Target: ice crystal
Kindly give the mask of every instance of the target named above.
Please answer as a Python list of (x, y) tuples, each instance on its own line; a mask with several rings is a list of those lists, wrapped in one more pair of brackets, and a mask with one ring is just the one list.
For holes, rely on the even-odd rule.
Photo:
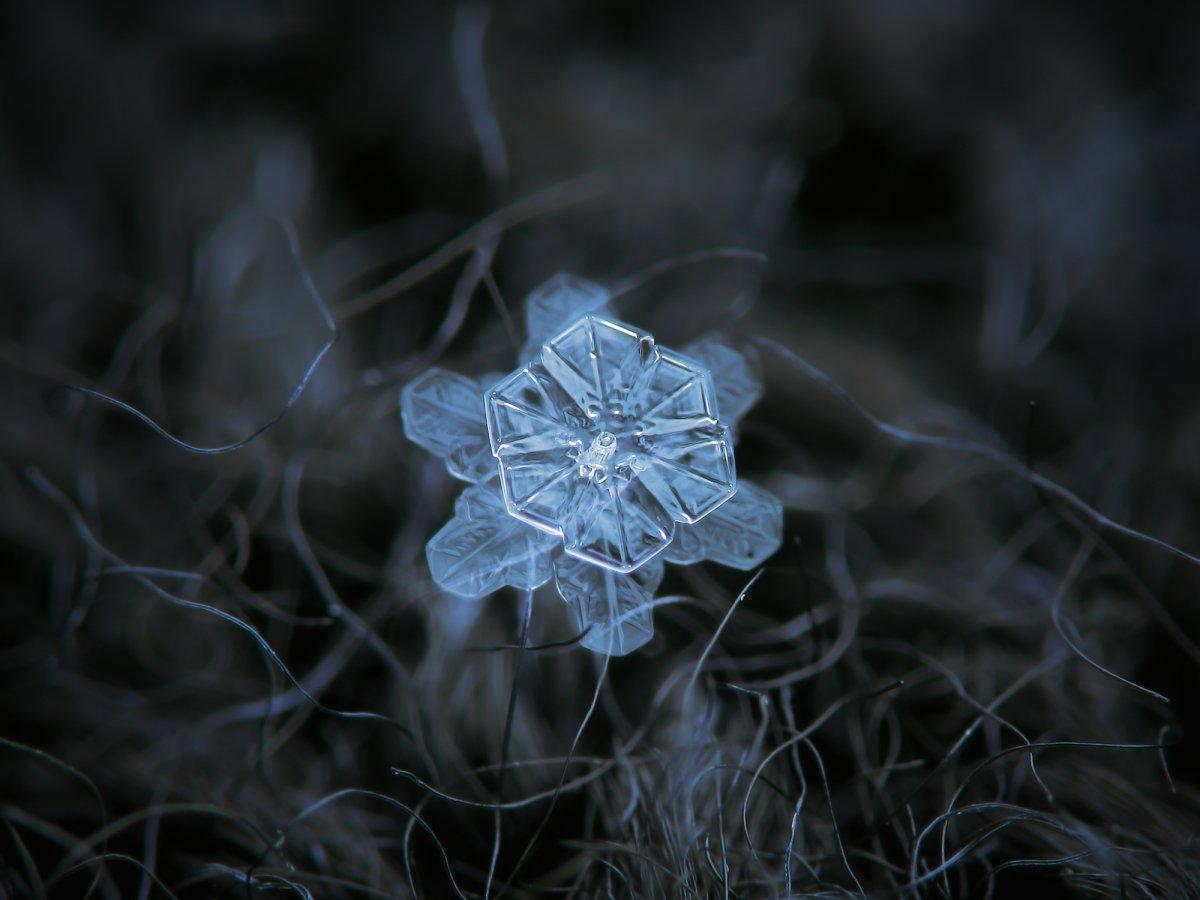
[(659, 347), (651, 335), (617, 320), (608, 307), (609, 293), (603, 287), (573, 276), (559, 275), (534, 290), (526, 299), (524, 365), (507, 376), (489, 374), (475, 380), (434, 368), (415, 379), (402, 391), (401, 412), (407, 437), (445, 459), (450, 474), (472, 483), (456, 501), (454, 517), (426, 545), (432, 579), (443, 589), (460, 597), (481, 598), (505, 585), (529, 591), (552, 579), (582, 632), (581, 644), (595, 652), (620, 655), (635, 651), (654, 635), (649, 605), (663, 576), (663, 560), (684, 564), (710, 560), (745, 570), (759, 565), (779, 547), (783, 505), (764, 488), (736, 480), (732, 428), (762, 393), (756, 359), (725, 337), (711, 335), (689, 346), (685, 355)]

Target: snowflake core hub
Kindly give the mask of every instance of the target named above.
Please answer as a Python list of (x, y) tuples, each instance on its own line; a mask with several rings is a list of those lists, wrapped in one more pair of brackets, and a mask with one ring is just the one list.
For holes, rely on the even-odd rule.
[(512, 516), (562, 538), (567, 554), (621, 573), (634, 571), (666, 548), (675, 534), (675, 522), (695, 523), (735, 495), (736, 479), (730, 430), (720, 421), (709, 370), (684, 356), (657, 347), (651, 335), (607, 317), (587, 314), (543, 345), (539, 357), (492, 387), (486, 396), (487, 424), (493, 453), (497, 460), (506, 507)]

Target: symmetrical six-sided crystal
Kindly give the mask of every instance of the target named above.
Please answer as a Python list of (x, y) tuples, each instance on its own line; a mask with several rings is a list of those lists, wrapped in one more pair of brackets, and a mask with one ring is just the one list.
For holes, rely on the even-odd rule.
[(505, 585), (532, 590), (552, 578), (583, 633), (581, 644), (597, 652), (620, 655), (640, 648), (654, 633), (648, 605), (663, 576), (662, 559), (683, 564), (709, 559), (737, 568), (752, 569), (778, 549), (782, 527), (782, 505), (769, 491), (735, 478), (731, 429), (762, 393), (756, 358), (723, 337), (709, 336), (689, 346), (685, 355), (659, 348), (649, 334), (615, 320), (607, 306), (610, 295), (603, 287), (573, 276), (559, 274), (526, 297), (526, 365), (507, 376), (490, 375), (474, 380), (434, 368), (404, 387), (400, 404), (406, 435), (445, 460), (451, 475), (474, 483), (457, 499), (454, 517), (427, 544), (427, 558), (435, 583), (460, 597), (479, 598)]
[(498, 459), (506, 506), (514, 517), (562, 538), (566, 553), (624, 574), (635, 570), (664, 549), (674, 536), (676, 522), (695, 523), (733, 496), (736, 485), (730, 429), (719, 421), (709, 372), (693, 361), (657, 347), (651, 335), (611, 319), (589, 313), (544, 345), (539, 359), (514, 373), (487, 392), (486, 407), (492, 452)]

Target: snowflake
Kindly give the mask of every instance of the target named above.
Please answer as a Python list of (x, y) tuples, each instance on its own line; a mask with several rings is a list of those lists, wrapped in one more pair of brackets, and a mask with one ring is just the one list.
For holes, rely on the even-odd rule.
[(765, 489), (736, 479), (733, 448), (736, 422), (762, 394), (755, 359), (726, 339), (710, 335), (678, 353), (657, 346), (652, 336), (612, 317), (605, 288), (574, 276), (558, 275), (531, 293), (524, 304), (528, 339), (521, 354), (531, 361), (506, 377), (477, 381), (435, 367), (404, 387), (400, 408), (407, 437), (445, 460), (449, 474), (472, 483), (456, 501), (454, 517), (426, 545), (432, 579), (442, 588), (461, 597), (480, 598), (506, 585), (530, 591), (551, 580), (585, 634), (580, 643), (596, 652), (621, 655), (641, 647), (654, 634), (649, 605), (663, 576), (662, 560), (686, 565), (708, 559), (744, 570), (756, 567), (779, 548), (783, 505)]

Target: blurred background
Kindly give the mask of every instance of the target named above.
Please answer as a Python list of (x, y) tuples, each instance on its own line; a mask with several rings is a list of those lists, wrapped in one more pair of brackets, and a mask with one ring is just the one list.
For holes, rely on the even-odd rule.
[[(1200, 6), (964, 0), (565, 4), (236, 2), (98, 4), (10, 0), (0, 8), (0, 511), (4, 612), (0, 629), (0, 897), (441, 896), (1200, 896), (1199, 567), (1170, 548), (1200, 553), (1200, 252)], [(560, 270), (625, 288), (616, 309), (672, 347), (719, 327), (759, 342), (767, 394), (742, 424), (737, 469), (785, 499), (785, 545), (723, 625), (749, 575), (713, 566), (669, 567), (651, 644), (609, 664), (571, 643), (574, 626), (551, 588), (536, 593), (525, 651), (519, 648), (521, 598), (508, 590), (476, 604), (441, 595), (429, 581), (422, 545), (449, 515), (459, 484), (400, 432), (398, 388), (432, 363), (473, 375), (512, 369), (523, 295)], [(875, 426), (807, 365), (817, 367), (884, 422), (958, 443), (904, 441)], [(168, 440), (129, 411), (74, 387), (126, 402), (193, 450)], [(304, 281), (308, 273), (332, 315), (333, 333)], [(1105, 525), (1103, 517), (1161, 540), (1160, 546)]]

